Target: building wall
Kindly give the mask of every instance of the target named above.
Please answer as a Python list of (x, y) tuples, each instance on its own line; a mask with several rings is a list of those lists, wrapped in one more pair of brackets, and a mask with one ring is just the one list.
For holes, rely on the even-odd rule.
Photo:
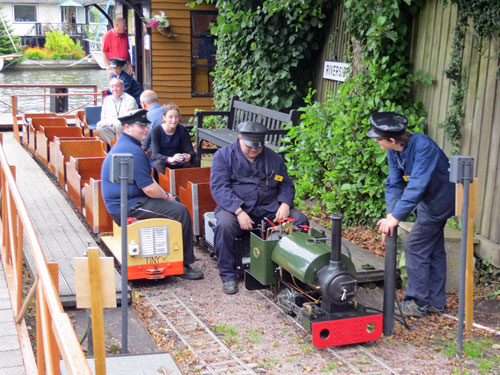
[(193, 115), (196, 109), (210, 110), (213, 106), (212, 97), (192, 97), (191, 74), (191, 43), (190, 10), (215, 10), (215, 6), (205, 4), (197, 6), (193, 9), (186, 7), (186, 0), (151, 0), (151, 14), (158, 14), (163, 10), (169, 20), (174, 36), (170, 37), (163, 36), (155, 29), (152, 33), (152, 74), (153, 90), (157, 93), (161, 104), (172, 102), (179, 106), (183, 115), (183, 119), (186, 120)]
[[(23, 1), (25, 2), (16, 2), (16, 4), (25, 5), (35, 5), (37, 14), (37, 22), (44, 24), (59, 24), (62, 22), (61, 17), (61, 9), (57, 3), (46, 3)], [(4, 17), (4, 20), (10, 24), (14, 33), (12, 34), (21, 36), (26, 34), (33, 26), (36, 22), (14, 22), (14, 3), (2, 3), (3, 8), (0, 11)], [(84, 12), (84, 8), (77, 8), (77, 22), (84, 23), (85, 17)]]

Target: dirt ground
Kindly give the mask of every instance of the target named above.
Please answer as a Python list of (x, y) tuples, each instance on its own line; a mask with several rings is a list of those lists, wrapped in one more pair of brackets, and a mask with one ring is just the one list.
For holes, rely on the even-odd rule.
[[(195, 252), (198, 259), (195, 265), (204, 271), (206, 277), (200, 281), (189, 281), (174, 277), (149, 286), (156, 288), (168, 288), (178, 294), (193, 311), (237, 352), (243, 353), (258, 365), (256, 372), (268, 374), (348, 374), (353, 373), (328, 350), (313, 348), (310, 336), (256, 292), (247, 291), (240, 282), (240, 292), (232, 297), (223, 293), (215, 262), (204, 249), (196, 248)], [(399, 374), (425, 374), (434, 375), (457, 374), (500, 374), (500, 337), (482, 330), (475, 329), (465, 336), (466, 357), (461, 361), (452, 353), (455, 346), (456, 321), (434, 315), (420, 320), (412, 319), (408, 321), (410, 331), (396, 322), (395, 335), (362, 345), (366, 350), (382, 359)], [(156, 342), (164, 350), (171, 352), (183, 373), (191, 374), (195, 361), (177, 340), (162, 334), (163, 323), (142, 298), (136, 298), (134, 303)], [(500, 324), (499, 301), (490, 302), (478, 299), (476, 319), (484, 324), (498, 328)], [(341, 358), (350, 358), (354, 346), (335, 348)], [(369, 372), (374, 363), (365, 359), (357, 364), (362, 373)], [(456, 295), (449, 295), (450, 314), (455, 314)]]

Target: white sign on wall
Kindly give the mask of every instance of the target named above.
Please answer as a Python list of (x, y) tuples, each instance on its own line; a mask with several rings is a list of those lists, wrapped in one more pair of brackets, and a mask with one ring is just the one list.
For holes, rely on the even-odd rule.
[(344, 82), (348, 76), (348, 74), (346, 71), (350, 66), (352, 64), (343, 62), (333, 61), (325, 61), (324, 63), (323, 78), (326, 79)]

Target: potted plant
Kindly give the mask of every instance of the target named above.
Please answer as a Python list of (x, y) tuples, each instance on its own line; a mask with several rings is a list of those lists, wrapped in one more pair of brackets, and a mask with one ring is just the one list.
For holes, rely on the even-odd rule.
[(160, 12), (160, 14), (157, 14), (151, 17), (143, 17), (143, 21), (145, 22), (145, 27), (148, 28), (155, 29), (161, 34), (168, 37), (172, 37), (174, 35), (170, 28), (169, 21), (164, 12)]

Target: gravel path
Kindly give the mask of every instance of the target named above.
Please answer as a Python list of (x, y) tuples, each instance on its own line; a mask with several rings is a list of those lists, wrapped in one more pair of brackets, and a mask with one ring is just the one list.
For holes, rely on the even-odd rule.
[[(260, 293), (247, 291), (241, 282), (239, 293), (232, 296), (224, 295), (214, 260), (205, 251), (196, 247), (195, 252), (198, 260), (194, 265), (204, 271), (205, 279), (198, 281), (189, 281), (174, 277), (155, 284), (148, 283), (152, 293), (158, 294), (158, 289), (166, 288), (174, 293), (206, 324), (235, 352), (250, 362), (258, 364), (254, 371), (267, 374), (395, 374), (431, 374), (435, 375), (462, 374), (456, 370), (457, 362), (451, 357), (437, 353), (430, 347), (417, 347), (412, 344), (399, 341), (397, 337), (385, 338), (359, 346), (355, 345), (333, 349), (335, 353), (325, 349), (315, 349), (308, 334), (268, 301)], [(187, 374), (199, 372), (196, 362), (184, 349), (181, 342), (174, 337), (163, 328), (164, 324), (156, 313), (152, 313), (144, 298), (138, 300), (146, 324), (161, 347), (171, 351), (183, 373)], [(382, 371), (380, 365), (369, 354), (381, 359), (389, 367)], [(369, 355), (360, 355), (359, 348)], [(355, 365), (353, 369), (343, 359)], [(470, 368), (468, 374), (476, 374)]]

